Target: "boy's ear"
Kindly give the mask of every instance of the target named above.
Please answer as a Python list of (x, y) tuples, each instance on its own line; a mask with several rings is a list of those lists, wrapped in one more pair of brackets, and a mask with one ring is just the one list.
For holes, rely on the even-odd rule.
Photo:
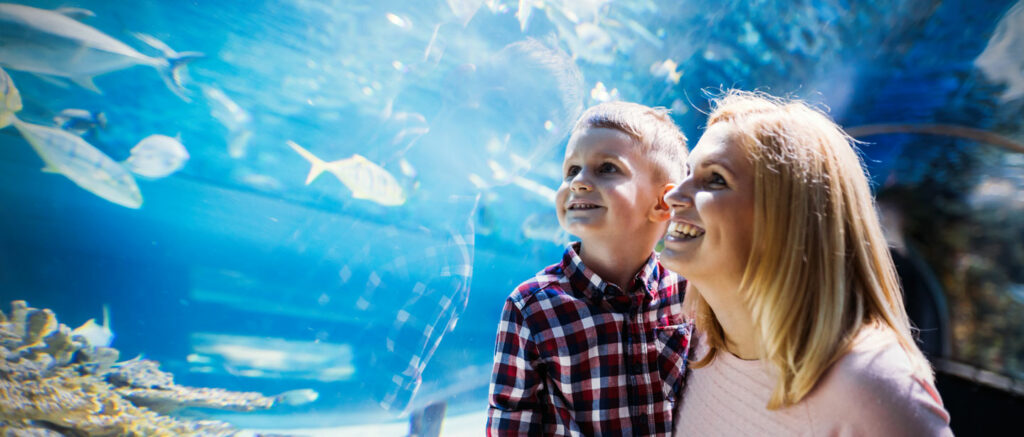
[(671, 216), (671, 208), (664, 199), (664, 196), (677, 185), (672, 183), (668, 183), (663, 185), (662, 189), (656, 203), (649, 214), (650, 219), (655, 222), (661, 222), (669, 220)]

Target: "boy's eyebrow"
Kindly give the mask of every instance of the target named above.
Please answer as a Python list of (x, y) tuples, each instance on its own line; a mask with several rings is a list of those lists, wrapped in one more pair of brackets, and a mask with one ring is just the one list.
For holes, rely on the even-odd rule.
[(623, 159), (622, 155), (609, 153), (597, 153), (596, 156), (600, 158), (611, 158), (620, 161), (624, 160)]

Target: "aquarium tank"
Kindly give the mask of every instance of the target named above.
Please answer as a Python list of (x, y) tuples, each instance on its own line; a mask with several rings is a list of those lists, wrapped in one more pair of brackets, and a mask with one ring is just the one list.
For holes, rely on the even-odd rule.
[(1020, 400), (1024, 387), (1024, 2), (944, 0), (817, 1), (743, 0), (500, 0), (376, 1), (340, 0), (170, 1), (37, 0), (0, 3), (0, 335), (0, 430), (41, 435), (483, 435), (498, 315), (513, 287), (558, 259), (571, 236), (560, 230), (553, 207), (567, 135), (584, 107), (617, 99), (668, 108), (693, 145), (702, 133), (710, 98), (732, 87), (803, 99), (826, 111), (859, 142), (924, 349), (935, 366), (954, 430), (967, 431), (978, 390), (995, 390)]

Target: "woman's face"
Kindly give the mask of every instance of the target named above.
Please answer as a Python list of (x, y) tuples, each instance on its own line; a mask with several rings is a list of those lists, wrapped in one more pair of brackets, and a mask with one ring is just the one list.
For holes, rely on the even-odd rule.
[(730, 124), (718, 123), (708, 128), (688, 157), (685, 178), (679, 185), (665, 195), (665, 200), (672, 209), (672, 217), (660, 259), (664, 265), (691, 280), (735, 281), (736, 285), (741, 280), (752, 245), (754, 194), (753, 166), (744, 150), (730, 139)]

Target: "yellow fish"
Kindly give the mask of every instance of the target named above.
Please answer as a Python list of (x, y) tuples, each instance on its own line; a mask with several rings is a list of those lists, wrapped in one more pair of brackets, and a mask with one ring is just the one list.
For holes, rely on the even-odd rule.
[(388, 171), (360, 155), (356, 154), (349, 158), (328, 162), (324, 161), (294, 142), (289, 140), (287, 144), (312, 164), (305, 183), (309, 184), (325, 171), (332, 173), (351, 191), (354, 198), (368, 200), (385, 206), (396, 206), (404, 204), (406, 200), (406, 194), (398, 182)]
[(0, 67), (0, 128), (4, 128), (12, 123), (14, 119), (14, 114), (22, 109), (22, 102), (20, 94), (8, 74)]

